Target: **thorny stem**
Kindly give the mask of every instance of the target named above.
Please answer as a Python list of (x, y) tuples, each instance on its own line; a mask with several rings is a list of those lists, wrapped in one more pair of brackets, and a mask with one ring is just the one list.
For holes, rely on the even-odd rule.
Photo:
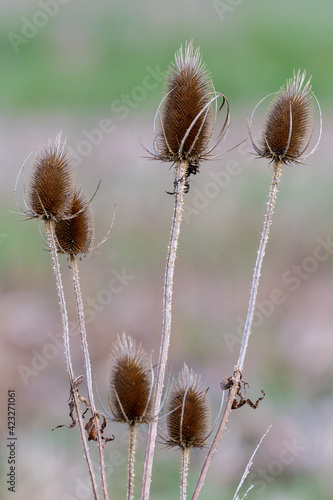
[(149, 496), (155, 443), (157, 434), (158, 416), (160, 410), (165, 373), (168, 356), (168, 352), (170, 340), (172, 311), (173, 282), (174, 270), (182, 217), (186, 176), (188, 165), (186, 161), (178, 162), (176, 167), (175, 182), (174, 209), (166, 263), (164, 283), (162, 333), (159, 358), (156, 377), (154, 399), (152, 413), (155, 417), (150, 423), (148, 433), (142, 483), (141, 496), (141, 500), (148, 500)]
[(129, 433), (128, 456), (128, 479), (127, 496), (127, 500), (134, 500), (134, 479), (135, 475), (134, 468), (135, 462), (136, 442), (137, 430), (137, 426), (137, 424), (129, 425)]
[(198, 480), (196, 488), (191, 500), (195, 500), (198, 498), (214, 455), (218, 447), (219, 443), (227, 424), (230, 413), (232, 408), (232, 404), (237, 393), (241, 377), (251, 329), (255, 307), (256, 299), (263, 260), (268, 239), (271, 222), (277, 195), (279, 182), (282, 171), (282, 163), (275, 163), (273, 166), (273, 173), (271, 185), (267, 204), (267, 208), (265, 217), (253, 275), (249, 304), (238, 361), (234, 373), (234, 382), (230, 390), (226, 404), (219, 427), (213, 441)]
[(71, 256), (71, 265), (73, 281), (74, 291), (76, 299), (79, 325), (81, 339), (81, 343), (84, 355), (87, 388), (88, 394), (88, 399), (92, 415), (94, 419), (94, 424), (97, 436), (97, 442), (99, 458), (100, 472), (103, 495), (104, 500), (109, 500), (105, 472), (105, 466), (102, 435), (100, 429), (99, 415), (96, 410), (92, 385), (91, 366), (90, 357), (88, 347), (83, 304), (79, 278), (78, 261), (76, 256)]
[(65, 356), (67, 371), (74, 403), (75, 410), (78, 422), (83, 449), (88, 468), (95, 500), (99, 499), (98, 487), (92, 462), (84, 425), (77, 389), (74, 382), (74, 373), (71, 359), (67, 310), (62, 282), (54, 233), (52, 221), (45, 221), (45, 228), (52, 259), (54, 276), (55, 277), (62, 322), (64, 347)]
[(181, 451), (181, 474), (180, 495), (180, 500), (186, 500), (187, 496), (188, 481), (188, 477), (190, 458), (190, 448), (183, 448)]

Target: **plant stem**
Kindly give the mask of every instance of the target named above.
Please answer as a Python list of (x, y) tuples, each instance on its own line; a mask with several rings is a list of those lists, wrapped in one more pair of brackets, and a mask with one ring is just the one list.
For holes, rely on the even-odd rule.
[(148, 433), (142, 483), (141, 496), (141, 500), (148, 500), (149, 498), (154, 452), (157, 432), (158, 420), (158, 415), (160, 411), (161, 401), (170, 340), (172, 311), (173, 281), (177, 249), (182, 217), (186, 176), (188, 165), (185, 160), (176, 164), (175, 181), (174, 209), (166, 263), (164, 283), (162, 333), (159, 358), (155, 386), (154, 399), (152, 413), (154, 417), (150, 423)]
[(186, 500), (187, 496), (188, 481), (188, 477), (190, 458), (190, 448), (182, 448), (181, 453), (181, 474), (180, 495), (180, 500)]
[(253, 274), (248, 311), (244, 329), (242, 341), (237, 365), (237, 369), (242, 372), (244, 364), (253, 318), (261, 271), (267, 243), (269, 236), (269, 232), (272, 221), (272, 217), (276, 200), (277, 193), (282, 170), (282, 163), (275, 163), (273, 167), (273, 174), (267, 205), (266, 215), (265, 216), (262, 233)]
[(74, 373), (71, 359), (69, 333), (67, 309), (65, 299), (56, 245), (52, 221), (45, 221), (45, 228), (52, 259), (54, 276), (55, 276), (56, 286), (61, 314), (63, 334), (64, 348), (67, 372), (68, 373), (71, 390), (71, 394), (73, 398), (76, 416), (77, 416), (81, 439), (85, 457), (87, 464), (95, 500), (99, 499), (97, 483), (94, 471), (84, 425), (77, 389), (74, 383)]
[(71, 256), (71, 264), (74, 292), (76, 299), (80, 334), (81, 338), (81, 343), (84, 355), (85, 368), (86, 374), (86, 380), (88, 395), (88, 399), (92, 415), (94, 419), (94, 424), (97, 436), (97, 442), (99, 458), (100, 472), (103, 495), (104, 500), (109, 500), (105, 471), (104, 453), (102, 435), (100, 429), (99, 416), (96, 410), (92, 385), (91, 366), (90, 357), (88, 347), (86, 329), (85, 325), (84, 310), (79, 277), (78, 262), (76, 256)]
[(137, 430), (137, 426), (137, 424), (129, 425), (129, 433), (128, 456), (128, 479), (127, 496), (127, 500), (134, 500), (134, 480), (135, 474), (134, 470), (135, 460), (136, 444)]
[(211, 446), (205, 461), (202, 469), (194, 492), (191, 500), (197, 500), (203, 486), (210, 466), (214, 456), (219, 444), (221, 438), (226, 427), (231, 410), (233, 401), (236, 395), (240, 378), (240, 372), (236, 372), (234, 377), (235, 377), (234, 383), (229, 392), (224, 411), (221, 421)]
[(198, 480), (196, 488), (191, 500), (195, 500), (198, 498), (214, 455), (218, 447), (219, 443), (227, 424), (232, 407), (232, 404), (237, 393), (240, 382), (252, 324), (255, 307), (256, 299), (263, 260), (268, 239), (271, 222), (277, 195), (279, 182), (282, 171), (282, 163), (275, 163), (273, 166), (273, 174), (269, 194), (266, 213), (265, 217), (253, 275), (249, 304), (238, 361), (235, 368), (233, 385), (229, 391), (227, 402), (217, 431)]

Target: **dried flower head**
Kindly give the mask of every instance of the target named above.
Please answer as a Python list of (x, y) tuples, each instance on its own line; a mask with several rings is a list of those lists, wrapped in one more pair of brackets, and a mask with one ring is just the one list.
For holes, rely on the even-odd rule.
[(201, 59), (199, 48), (194, 51), (192, 42), (186, 43), (184, 53), (181, 47), (175, 55), (175, 59), (166, 76), (166, 94), (157, 111), (155, 119), (159, 118), (158, 133), (156, 133), (156, 125), (154, 124), (155, 143), (153, 152), (149, 151), (155, 159), (163, 161), (178, 162), (186, 159), (191, 164), (199, 164), (200, 160), (210, 158), (210, 154), (223, 137), (229, 122), (229, 111), (216, 143), (210, 150), (209, 143), (212, 136), (216, 114), (216, 102), (219, 96), (223, 100), (221, 108), (227, 102), (224, 96), (215, 92), (211, 79)]
[(70, 203), (74, 190), (75, 178), (74, 180), (73, 157), (71, 152), (66, 149), (66, 141), (61, 142), (61, 133), (59, 133), (54, 142), (49, 141), (48, 145), (41, 148), (35, 156), (28, 194), (28, 215), (33, 218), (58, 220), (62, 218)]
[(90, 204), (81, 188), (76, 188), (66, 212), (61, 220), (56, 221), (54, 225), (56, 239), (59, 252), (68, 254), (71, 256), (75, 256), (82, 253), (89, 253), (93, 238), (93, 219)]
[(108, 393), (109, 405), (113, 416), (116, 421), (134, 425), (142, 423), (147, 423), (151, 418), (152, 394), (153, 374), (148, 357), (141, 345), (137, 346), (134, 340), (129, 336), (124, 333), (121, 337), (119, 336), (114, 346), (112, 354), (112, 365), (109, 376)]
[[(257, 147), (254, 143), (251, 136), (251, 128), (253, 113), (250, 122), (250, 135), (252, 144), (259, 156), (267, 158), (276, 163), (281, 163), (285, 164), (298, 163), (312, 153), (317, 146), (307, 155), (303, 156), (309, 144), (311, 135), (313, 108), (313, 100), (314, 96), (311, 90), (310, 79), (305, 83), (306, 73), (298, 71), (276, 94), (268, 113), (260, 141), (260, 147)], [(256, 109), (263, 100), (254, 108)]]
[(209, 434), (210, 410), (207, 393), (208, 389), (204, 389), (201, 382), (201, 378), (185, 365), (179, 376), (178, 381), (174, 381), (167, 403), (167, 432), (168, 438), (166, 441), (169, 446), (176, 446), (182, 448), (202, 448), (205, 444)]

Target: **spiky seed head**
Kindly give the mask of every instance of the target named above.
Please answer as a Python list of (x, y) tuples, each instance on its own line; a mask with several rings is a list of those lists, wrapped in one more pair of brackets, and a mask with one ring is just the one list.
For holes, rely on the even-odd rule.
[(178, 380), (174, 382), (169, 395), (167, 405), (167, 415), (166, 420), (168, 437), (165, 442), (171, 447), (188, 448), (202, 448), (205, 444), (209, 433), (210, 417), (210, 407), (207, 394), (208, 388), (204, 388), (201, 382), (201, 377), (193, 372), (184, 363), (184, 367), (179, 376)]
[(185, 159), (190, 161), (197, 162), (203, 154), (210, 140), (213, 124), (213, 112), (210, 104), (213, 91), (211, 80), (201, 60), (199, 48), (194, 51), (192, 41), (185, 44), (185, 52), (181, 47), (175, 55), (175, 63), (170, 67), (166, 77), (166, 95), (164, 99), (161, 118), (160, 130), (157, 140), (157, 145), (160, 159), (164, 161), (178, 162)]
[(62, 219), (55, 222), (54, 226), (58, 250), (61, 253), (65, 253), (71, 256), (75, 256), (82, 253), (89, 253), (93, 238), (93, 218), (90, 204), (85, 195), (80, 187), (77, 187), (74, 192), (69, 205)]
[(28, 193), (28, 206), (32, 216), (38, 218), (45, 220), (51, 219), (56, 220), (60, 220), (67, 209), (74, 191), (75, 182), (73, 165), (74, 161), (72, 153), (66, 149), (66, 142), (61, 140), (61, 133), (59, 133), (54, 142), (50, 141), (47, 146), (41, 147), (35, 156), (31, 178)]
[(148, 357), (141, 345), (137, 346), (135, 341), (124, 333), (122, 336), (119, 336), (113, 348), (112, 355), (112, 364), (109, 376), (108, 395), (110, 410), (116, 421), (125, 423), (132, 425), (149, 422), (151, 418), (152, 396), (152, 372)]
[(260, 150), (261, 156), (268, 158), (275, 162), (280, 162), (285, 164), (296, 163), (300, 161), (309, 141), (311, 133), (313, 106), (310, 79), (305, 83), (306, 73), (298, 71), (277, 93), (269, 110), (267, 118), (263, 128), (262, 136), (260, 142)]

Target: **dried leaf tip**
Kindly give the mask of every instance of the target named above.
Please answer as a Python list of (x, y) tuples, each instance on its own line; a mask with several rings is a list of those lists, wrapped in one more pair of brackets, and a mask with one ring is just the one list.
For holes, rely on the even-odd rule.
[(210, 407), (208, 399), (208, 388), (203, 387), (200, 376), (190, 369), (184, 364), (184, 369), (180, 372), (178, 380), (174, 382), (169, 395), (167, 405), (167, 437), (166, 442), (170, 447), (189, 448), (202, 448), (205, 444), (207, 440), (209, 432), (210, 412)]
[(109, 376), (108, 389), (108, 394), (109, 404), (113, 417), (116, 421), (126, 423), (131, 426), (142, 423), (147, 423), (151, 418), (152, 395), (153, 379), (153, 372), (147, 355), (141, 345), (137, 346), (135, 341), (124, 333), (119, 336), (113, 348), (112, 355), (112, 364)]
[(79, 186), (75, 190), (67, 210), (63, 218), (54, 224), (56, 240), (59, 253), (65, 253), (73, 257), (79, 254), (90, 252), (93, 239), (93, 218), (90, 204), (85, 195)]
[(181, 46), (175, 56), (175, 61), (169, 68), (166, 78), (166, 94), (159, 106), (155, 117), (154, 130), (155, 139), (153, 152), (149, 151), (154, 158), (162, 161), (175, 162), (186, 160), (190, 164), (198, 165), (202, 159), (209, 159), (212, 152), (224, 135), (229, 121), (229, 112), (227, 108), (227, 117), (215, 145), (209, 150), (209, 145), (213, 132), (217, 111), (217, 98), (222, 97), (222, 107), (227, 101), (224, 96), (215, 92), (211, 79), (201, 59), (199, 48), (194, 51), (193, 40), (185, 44), (185, 50)]
[(312, 133), (313, 101), (315, 100), (320, 110), (319, 104), (311, 90), (311, 77), (305, 82), (306, 74), (305, 70), (302, 74), (299, 69), (289, 81), (277, 92), (269, 110), (263, 129), (259, 147), (254, 144), (251, 135), (252, 119), (255, 111), (259, 105), (265, 98), (261, 100), (255, 108), (251, 116), (249, 127), (250, 136), (252, 144), (259, 156), (267, 158), (276, 163), (288, 164), (300, 162), (314, 152), (319, 143), (321, 131), (316, 145), (310, 153), (304, 155), (309, 145)]
[(73, 157), (70, 151), (66, 147), (66, 141), (61, 141), (61, 131), (55, 139), (54, 143), (50, 140), (47, 146), (43, 146), (35, 155), (30, 183), (28, 191), (28, 216), (32, 218), (37, 218), (45, 220), (58, 220), (63, 217), (64, 212), (68, 209), (74, 190), (75, 179), (74, 176)]

